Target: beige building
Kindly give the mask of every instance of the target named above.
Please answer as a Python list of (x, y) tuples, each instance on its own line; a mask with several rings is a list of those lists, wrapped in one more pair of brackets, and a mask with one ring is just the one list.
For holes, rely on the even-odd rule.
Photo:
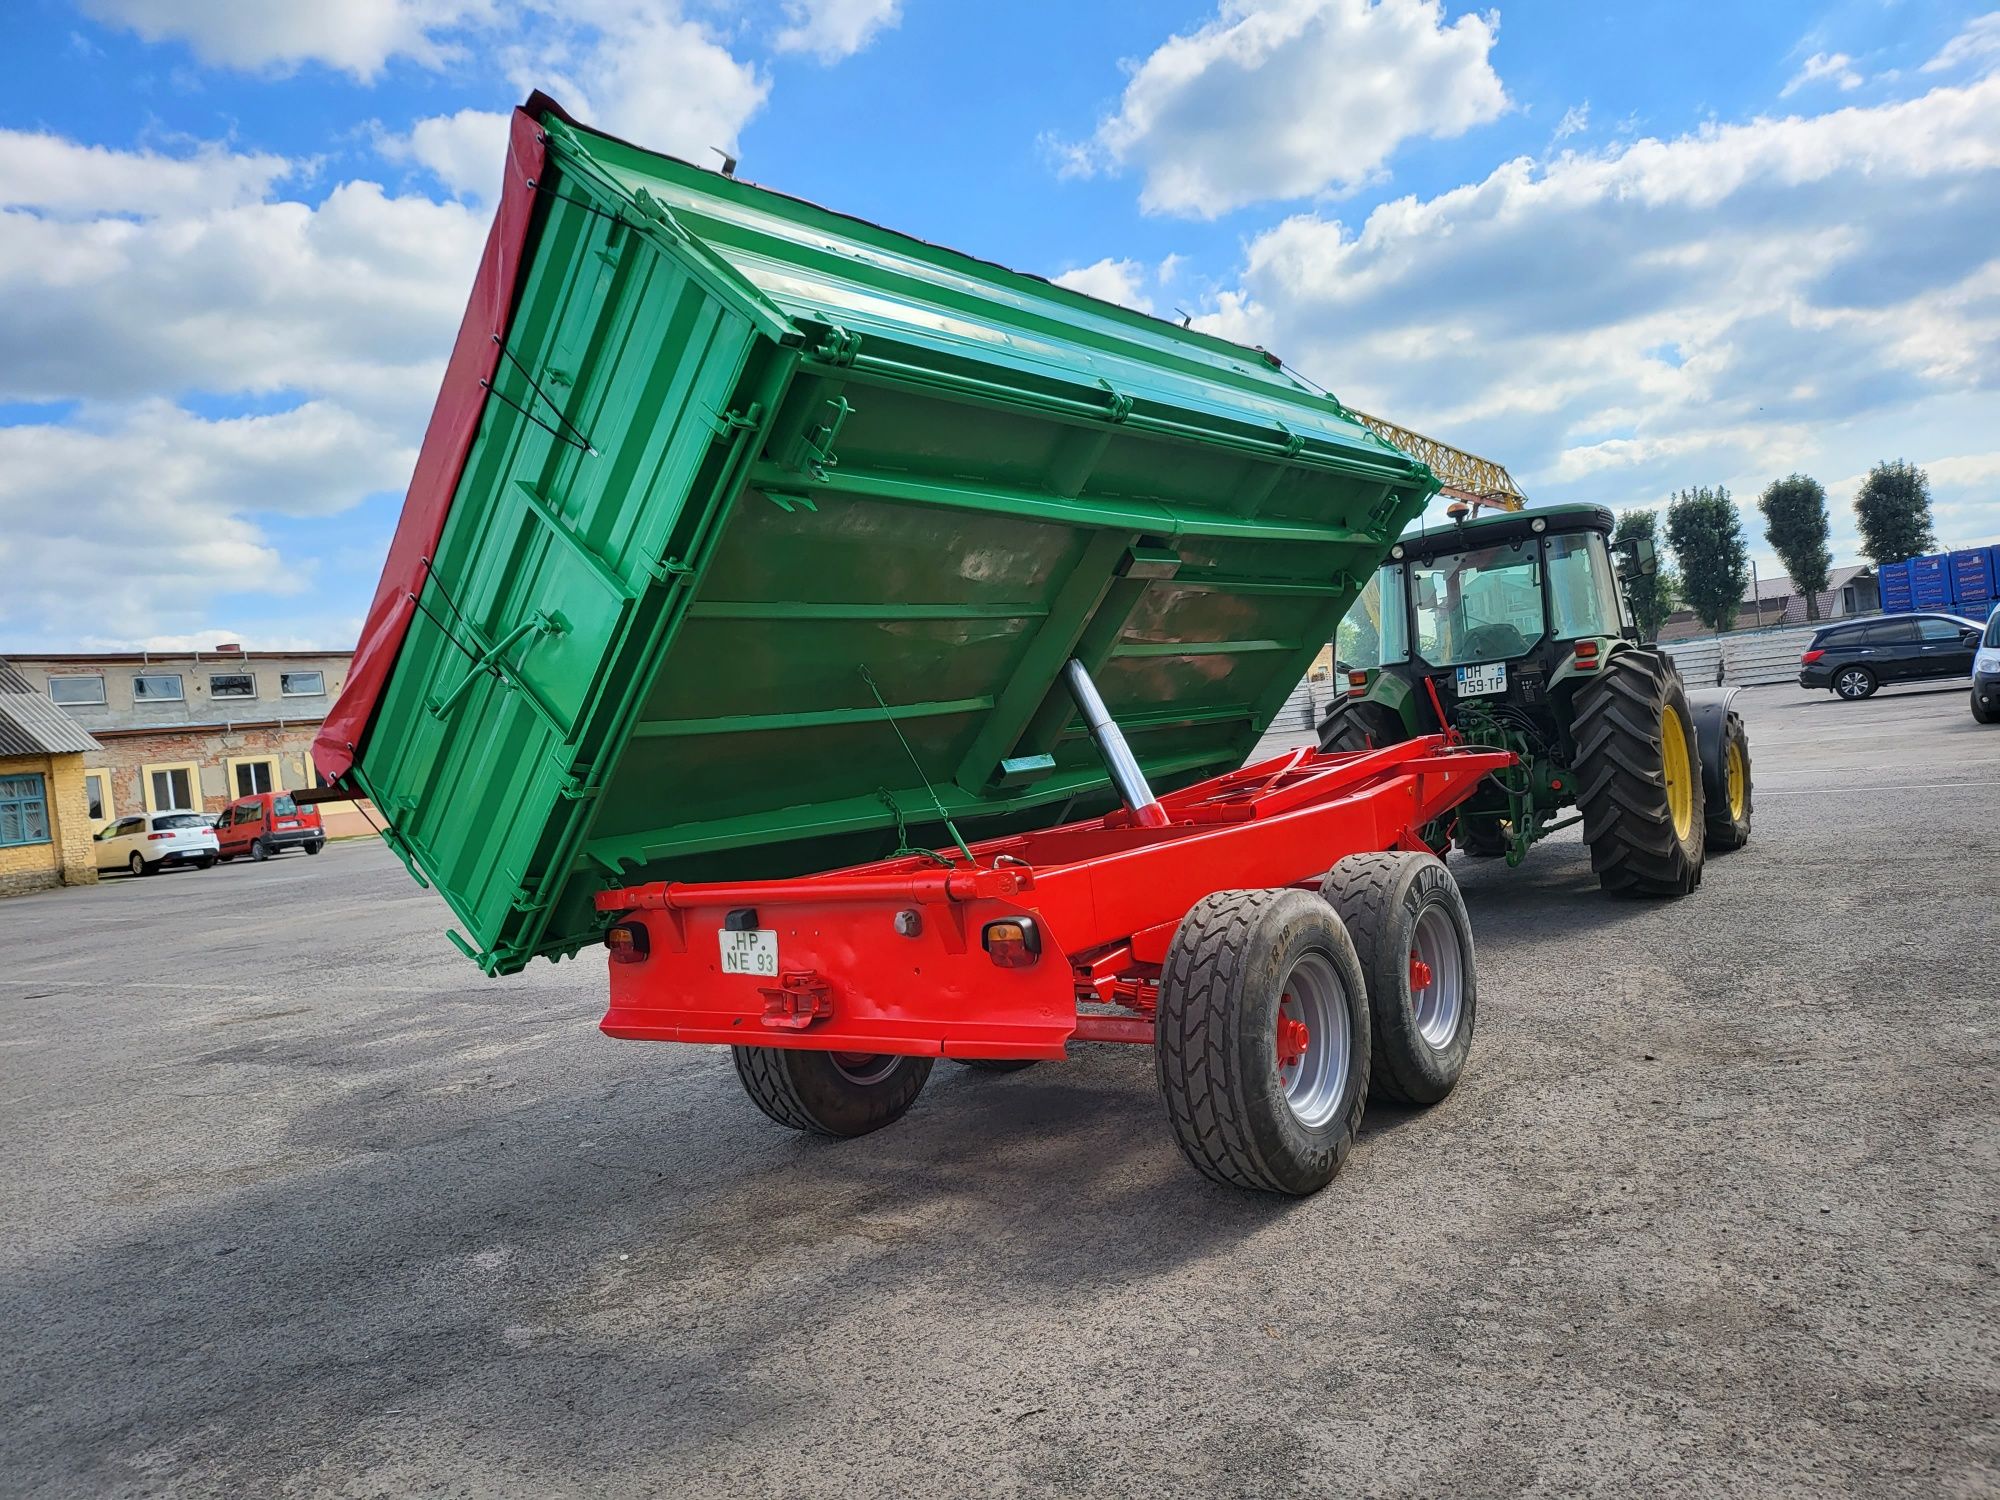
[[(311, 741), (345, 681), (351, 652), (248, 652), (227, 645), (213, 651), (20, 655), (10, 658), (21, 678), (92, 738), (98, 747), (84, 757), (83, 774), (88, 821), (92, 830), (122, 814), (169, 810), (218, 811), (239, 797), (262, 791), (299, 790), (323, 785), (309, 758)], [(332, 836), (370, 831), (363, 815), (349, 802), (323, 804), (322, 815)]]
[(99, 749), (95, 741), (58, 710), (8, 663), (0, 660), (0, 897), (56, 886), (96, 882), (85, 779), (85, 758)]

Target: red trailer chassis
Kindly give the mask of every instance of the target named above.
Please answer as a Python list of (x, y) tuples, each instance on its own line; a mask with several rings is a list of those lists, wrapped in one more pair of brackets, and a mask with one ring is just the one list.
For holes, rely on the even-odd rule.
[(847, 1054), (1003, 1059), (1060, 1059), (1071, 1040), (1152, 1043), (1160, 972), (1181, 921), (1198, 901), (1218, 891), (1298, 887), (1313, 891), (1335, 863), (1357, 853), (1427, 849), (1423, 832), (1473, 793), (1484, 776), (1513, 762), (1508, 752), (1453, 746), (1437, 735), (1363, 753), (1325, 754), (1302, 749), (1163, 796), (1157, 805), (972, 845), (970, 853), (908, 856), (813, 876), (741, 883), (655, 883), (605, 891), (596, 898), (600, 911), (622, 915), (611, 942), (610, 1005), (601, 1028), (612, 1037), (816, 1050)]

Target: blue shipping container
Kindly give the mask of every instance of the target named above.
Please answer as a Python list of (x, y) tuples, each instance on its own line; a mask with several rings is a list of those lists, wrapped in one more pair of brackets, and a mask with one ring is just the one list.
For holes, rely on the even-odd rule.
[(1950, 554), (1950, 583), (1954, 603), (1960, 605), (1984, 604), (1993, 599), (1996, 590), (1991, 548), (1982, 548), (1956, 551)]
[(1876, 572), (1882, 608), (1886, 612), (1898, 613), (1911, 611), (1914, 607), (1909, 565), (1906, 561), (1881, 565)]

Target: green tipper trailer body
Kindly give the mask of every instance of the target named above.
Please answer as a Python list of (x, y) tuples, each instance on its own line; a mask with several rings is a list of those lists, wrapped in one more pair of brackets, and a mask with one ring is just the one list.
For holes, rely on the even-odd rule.
[(644, 880), (778, 878), (1013, 829), (1044, 827), (1113, 802), (1108, 779), (1061, 679), (1066, 661), (1084, 661), (1152, 783), (1164, 791), (1239, 765), (1397, 536), (1437, 488), (1430, 473), (1262, 354), (594, 133), (538, 95), (516, 114), (505, 197), (347, 689), (315, 747), (323, 772), (375, 803), (394, 849), (457, 913), (467, 951), (490, 973), (573, 951), (602, 934), (594, 893)]

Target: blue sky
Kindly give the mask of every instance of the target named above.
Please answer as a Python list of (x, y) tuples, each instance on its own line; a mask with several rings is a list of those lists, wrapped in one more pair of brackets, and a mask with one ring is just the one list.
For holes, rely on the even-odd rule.
[[(0, 79), (0, 647), (349, 644), (371, 590), (483, 234), (506, 109), (539, 84), (595, 124), (686, 156), (728, 146), (751, 179), (1275, 349), (1352, 402), (1505, 461), (1534, 499), (1656, 505), (1679, 485), (1726, 483), (1747, 506), (1765, 482), (1801, 468), (1833, 491), (1836, 555), (1852, 557), (1851, 491), (1874, 460), (1905, 456), (1929, 467), (1948, 544), (2000, 539), (2000, 12), (1920, 0), (1741, 5), (1515, 3), (1477, 10), (1416, 0), (1103, 0), (975, 5), (952, 0), (360, 0), (319, 8), (240, 0), (15, 0)], [(1753, 506), (1745, 526), (1769, 570)]]

